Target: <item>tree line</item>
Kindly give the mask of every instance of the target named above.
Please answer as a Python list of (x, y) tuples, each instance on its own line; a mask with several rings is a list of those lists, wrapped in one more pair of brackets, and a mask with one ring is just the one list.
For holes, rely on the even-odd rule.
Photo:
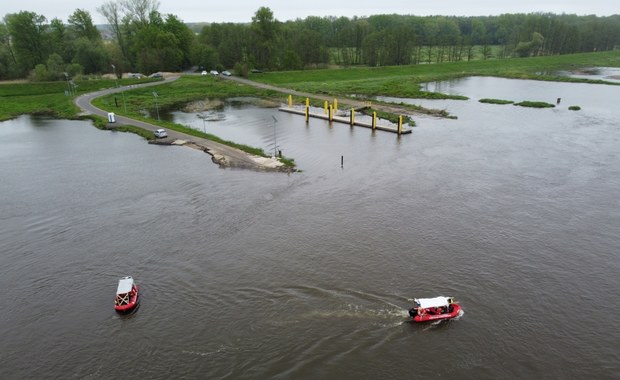
[(6, 15), (0, 25), (0, 79), (29, 78), (33, 80), (56, 80), (75, 75), (132, 72), (150, 73), (160, 71), (179, 71), (191, 68), (220, 70), (233, 68), (243, 76), (251, 69), (272, 70), (292, 70), (321, 67), (331, 64), (382, 66), (508, 58), (612, 50), (620, 45), (620, 14), (606, 17), (543, 13), (472, 17), (441, 16), (377, 15), (366, 17), (310, 17), (284, 22), (278, 21), (269, 7), (260, 7), (248, 23), (208, 23), (195, 32), (174, 14), (161, 15), (158, 0), (110, 0), (96, 9), (108, 22), (109, 38), (104, 38), (87, 11), (76, 9), (66, 23), (58, 19), (47, 20), (45, 16), (27, 11)]

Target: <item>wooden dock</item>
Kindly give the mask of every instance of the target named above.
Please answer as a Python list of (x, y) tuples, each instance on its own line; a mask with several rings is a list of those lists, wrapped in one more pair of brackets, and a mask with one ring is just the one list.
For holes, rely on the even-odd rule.
[[(353, 126), (358, 126), (373, 129), (373, 123), (361, 122), (354, 120), (352, 125), (350, 117), (346, 117), (331, 115), (331, 121), (332, 121), (349, 125)], [(380, 125), (379, 126), (377, 122), (374, 129), (384, 131), (403, 134), (407, 134), (412, 132), (412, 128), (408, 126), (403, 125), (400, 132), (398, 126), (390, 125)], [(305, 109), (299, 109), (288, 107), (280, 107), (279, 111), (301, 115), (305, 117), (306, 113)], [(313, 113), (309, 112), (307, 117), (311, 117), (330, 121), (330, 116), (323, 113)]]

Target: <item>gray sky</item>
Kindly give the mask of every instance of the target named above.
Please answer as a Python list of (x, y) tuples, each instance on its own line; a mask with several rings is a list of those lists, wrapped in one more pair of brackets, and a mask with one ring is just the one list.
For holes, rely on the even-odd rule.
[[(423, 16), (430, 15), (483, 16), (511, 13), (551, 12), (558, 14), (565, 13), (582, 15), (593, 14), (604, 16), (620, 13), (619, 0), (588, 0), (584, 1), (568, 0), (357, 0), (353, 1), (323, 0), (268, 0), (260, 1), (238, 0), (160, 0), (160, 13), (175, 15), (184, 22), (249, 22), (258, 8), (262, 6), (269, 7), (277, 20), (283, 21), (310, 16), (367, 16), (375, 14), (407, 14)], [(59, 18), (66, 22), (69, 15), (79, 8), (88, 11), (96, 24), (105, 23), (105, 19), (95, 9), (108, 0), (62, 0), (58, 1), (44, 0), (2, 0), (0, 7), (0, 17), (24, 10), (43, 15), (49, 20)]]

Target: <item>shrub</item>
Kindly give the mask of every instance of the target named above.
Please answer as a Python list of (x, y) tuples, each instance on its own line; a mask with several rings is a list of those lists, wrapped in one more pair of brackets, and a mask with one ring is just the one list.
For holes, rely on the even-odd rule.
[(548, 103), (544, 102), (532, 101), (521, 101), (523, 102), (513, 104), (516, 106), (528, 107), (535, 108), (551, 108), (555, 107), (555, 105)]
[(479, 100), (480, 103), (499, 104), (513, 104), (514, 102), (509, 100), (493, 99), (485, 98)]
[(581, 107), (579, 106), (569, 106), (569, 108), (568, 109), (573, 111), (577, 111), (581, 110)]

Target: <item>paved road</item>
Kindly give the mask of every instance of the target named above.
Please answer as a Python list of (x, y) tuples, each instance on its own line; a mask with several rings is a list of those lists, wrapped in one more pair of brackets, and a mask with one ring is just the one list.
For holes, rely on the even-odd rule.
[[(206, 139), (197, 137), (174, 131), (168, 130), (168, 138), (151, 141), (152, 143), (185, 145), (194, 148), (200, 149), (211, 155), (213, 161), (223, 167), (229, 167), (249, 169), (261, 171), (291, 171), (277, 160), (273, 159), (254, 156), (235, 148)], [(124, 87), (108, 89), (82, 95), (75, 99), (75, 104), (84, 112), (90, 114), (95, 114), (108, 119), (108, 111), (100, 109), (92, 105), (91, 101), (95, 98), (106, 95), (116, 93), (138, 87), (145, 87), (156, 86), (176, 80), (180, 76), (170, 76), (161, 81), (135, 85), (130, 87)], [(115, 115), (116, 125), (131, 125), (152, 131), (162, 127), (160, 126), (118, 115)]]

